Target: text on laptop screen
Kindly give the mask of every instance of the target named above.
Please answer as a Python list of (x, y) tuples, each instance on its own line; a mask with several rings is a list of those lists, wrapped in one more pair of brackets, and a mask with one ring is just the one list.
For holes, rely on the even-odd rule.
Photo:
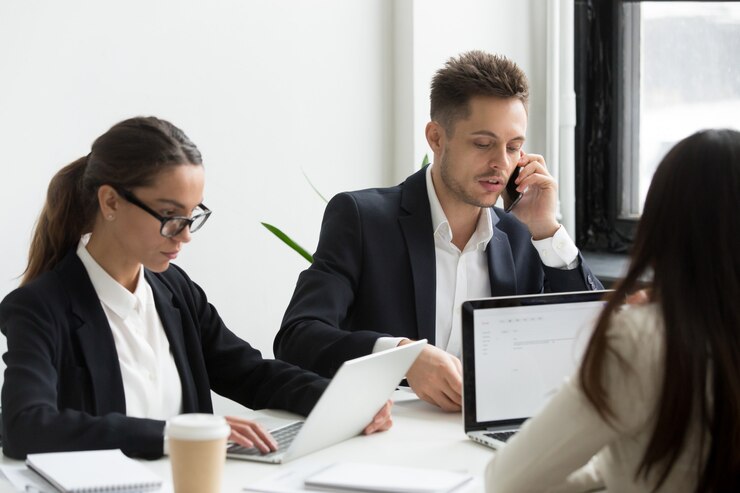
[(598, 316), (604, 305), (603, 301), (524, 306), (475, 310), (474, 320), (476, 417), (478, 422), (530, 417), (537, 413), (561, 385), (565, 377), (571, 376), (578, 367)]

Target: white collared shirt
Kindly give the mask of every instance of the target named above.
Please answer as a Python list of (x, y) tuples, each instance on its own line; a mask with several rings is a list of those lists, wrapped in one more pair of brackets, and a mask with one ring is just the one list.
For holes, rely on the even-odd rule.
[(136, 287), (133, 294), (111, 277), (95, 260), (85, 248), (90, 236), (85, 234), (80, 241), (76, 252), (87, 272), (109, 323), (118, 356), (124, 390), (127, 416), (165, 420), (180, 413), (182, 405), (182, 392), (180, 379), (164, 328), (157, 312), (151, 288), (145, 279), (143, 265), (140, 270)]
[[(461, 305), (465, 300), (491, 296), (491, 290), (486, 249), (493, 235), (493, 222), (490, 208), (481, 209), (476, 229), (462, 251), (452, 243), (452, 231), (435, 190), (431, 173), (432, 165), (428, 165), (426, 172), (426, 184), (430, 207), (434, 234), (436, 266), (435, 345), (458, 357), (461, 357)], [(572, 269), (578, 266), (578, 250), (562, 225), (552, 237), (532, 242), (542, 261), (548, 267), (564, 269)], [(373, 353), (396, 346), (403, 338), (380, 337), (375, 343)]]
[(468, 299), (490, 297), (491, 291), (487, 255), (485, 250), (494, 234), (490, 208), (481, 209), (475, 230), (462, 251), (452, 242), (453, 238), (452, 230), (440, 203), (433, 185), (430, 165), (426, 173), (427, 190), (430, 204), (435, 246), (436, 272), (436, 320), (435, 330), (436, 346), (458, 357), (461, 357), (461, 304)]

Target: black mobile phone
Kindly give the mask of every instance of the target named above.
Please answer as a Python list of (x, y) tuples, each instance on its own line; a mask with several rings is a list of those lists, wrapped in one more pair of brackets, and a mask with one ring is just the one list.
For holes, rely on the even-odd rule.
[(515, 181), (519, 175), (521, 167), (516, 166), (511, 175), (507, 183), (505, 190), (509, 200), (509, 205), (505, 207), (505, 212), (510, 212), (522, 197), (522, 193), (516, 190), (517, 185)]

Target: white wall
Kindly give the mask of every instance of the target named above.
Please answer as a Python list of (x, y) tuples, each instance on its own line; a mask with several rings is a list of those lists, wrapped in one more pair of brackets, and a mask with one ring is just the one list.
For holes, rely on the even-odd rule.
[(414, 96), (398, 99), (396, 110), (399, 120), (408, 123), (397, 129), (397, 155), (396, 179), (400, 181), (419, 165), (425, 154), (432, 156), (424, 136), (424, 128), (429, 119), (429, 85), (434, 74), (451, 57), (465, 51), (476, 49), (503, 54), (515, 61), (527, 73), (530, 84), (530, 115), (526, 149), (530, 152), (544, 154), (545, 140), (545, 37), (547, 0), (486, 0), (419, 0), (412, 2), (399, 2), (395, 5), (404, 21), (402, 25), (395, 28), (402, 33), (396, 37), (407, 36), (411, 45), (402, 56), (402, 62), (397, 64), (396, 85)]
[(129, 0), (125, 2), (98, 2), (91, 0), (4, 0), (0, 5), (0, 123), (2, 158), (0, 162), (0, 246), (0, 298), (16, 287), (24, 267), (32, 225), (42, 205), (48, 180), (60, 167), (89, 152), (90, 143), (114, 123), (132, 115), (156, 115), (170, 120), (185, 130), (202, 151), (207, 172), (205, 203), (215, 211), (207, 226), (196, 234), (177, 261), (205, 290), (231, 329), (268, 355), (298, 274), (308, 264), (262, 228), (260, 220), (276, 224), (313, 252), (324, 205), (305, 182), (301, 167), (327, 197), (343, 190), (395, 184), (417, 167), (427, 149), (422, 133), (428, 117), (428, 89), (432, 74), (449, 56), (474, 48), (505, 53), (521, 64), (530, 76), (532, 91), (529, 137), (531, 150), (544, 149), (544, 0), (320, 0), (213, 0)]

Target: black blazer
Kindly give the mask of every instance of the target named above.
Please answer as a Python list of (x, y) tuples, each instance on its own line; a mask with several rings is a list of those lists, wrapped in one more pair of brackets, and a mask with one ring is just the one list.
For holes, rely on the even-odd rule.
[[(413, 339), (427, 338), (434, 345), (435, 339), (436, 259), (431, 214), (426, 186), (425, 168), (412, 175), (401, 185), (389, 188), (379, 188), (339, 194), (330, 201), (325, 212), (318, 246), (312, 266), (300, 274), (295, 291), (274, 342), (275, 356), (328, 377), (333, 375), (343, 361), (370, 353), (377, 339), (382, 336), (407, 337)], [(571, 271), (545, 267), (531, 241), (531, 236), (526, 226), (499, 208), (492, 208), (493, 236), (487, 248), (489, 274), (493, 296), (602, 289), (602, 285), (579, 257), (580, 265)]]
[[(126, 455), (156, 458), (163, 453), (163, 421), (127, 417), (122, 378), (110, 326), (83, 264), (73, 250), (51, 271), (9, 294), (0, 305), (0, 328), (7, 338), (8, 350), (4, 357), (7, 365), (2, 393), (4, 455), (19, 459), (30, 453), (70, 450), (121, 448)], [(202, 290), (179, 268), (173, 265), (160, 274), (145, 271), (145, 277), (152, 289), (156, 307), (165, 330), (181, 381), (183, 412), (212, 412), (211, 390), (251, 408), (277, 408), (307, 415), (329, 382), (325, 379), (280, 361), (263, 359), (260, 353), (228, 330)]]

